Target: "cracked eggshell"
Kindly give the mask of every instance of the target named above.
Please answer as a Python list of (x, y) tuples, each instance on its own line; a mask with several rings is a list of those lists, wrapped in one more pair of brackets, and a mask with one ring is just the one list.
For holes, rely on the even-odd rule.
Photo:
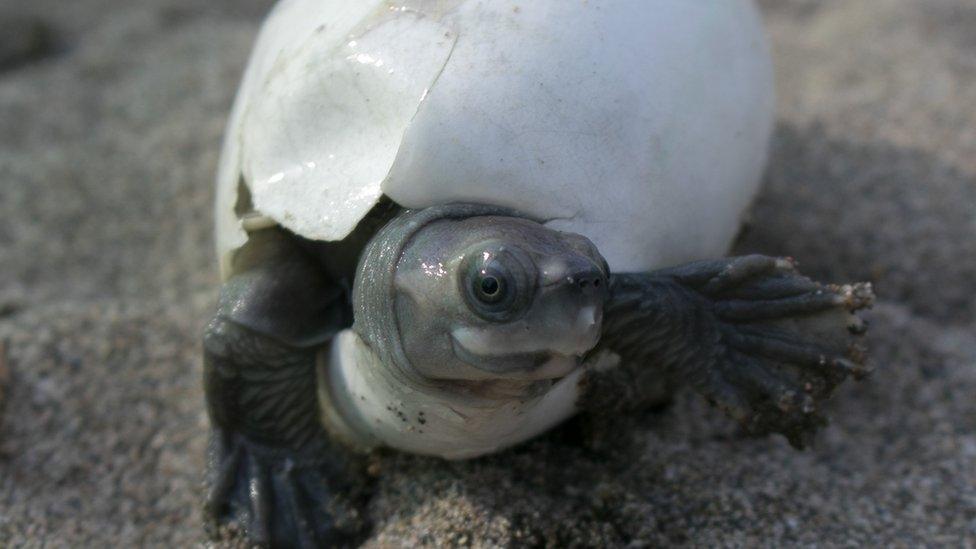
[[(245, 226), (278, 223), (307, 238), (337, 241), (347, 235), (383, 193), (407, 208), (462, 201), (513, 207), (558, 229), (581, 233), (594, 241), (615, 271), (650, 269), (725, 252), (757, 187), (766, 157), (773, 107), (771, 64), (758, 12), (750, 0), (533, 0), (529, 1), (419, 0), (395, 3), (358, 0), (286, 0), (277, 6), (261, 33), (232, 114), (218, 178), (218, 247), (226, 277), (230, 254), (246, 240)], [(240, 199), (243, 184), (250, 200)]]

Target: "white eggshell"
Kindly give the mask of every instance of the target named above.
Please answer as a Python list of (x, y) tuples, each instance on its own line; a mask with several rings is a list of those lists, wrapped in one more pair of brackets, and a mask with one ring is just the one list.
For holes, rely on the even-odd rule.
[(247, 238), (234, 208), (241, 180), (249, 189), (256, 212), (308, 238), (330, 240), (343, 239), (383, 193), (407, 208), (462, 201), (514, 207), (555, 227), (592, 238), (615, 271), (648, 269), (725, 252), (756, 189), (765, 162), (773, 108), (771, 64), (757, 10), (750, 0), (475, 0), (388, 2), (356, 0), (286, 0), (277, 7), (261, 34), (231, 119), (218, 182), (218, 247), (224, 259)]

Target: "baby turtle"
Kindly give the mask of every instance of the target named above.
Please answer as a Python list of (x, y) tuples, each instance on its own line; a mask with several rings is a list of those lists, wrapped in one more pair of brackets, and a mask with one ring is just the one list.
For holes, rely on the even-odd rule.
[(659, 401), (675, 380), (686, 382), (751, 431), (783, 433), (797, 447), (823, 422), (817, 410), (841, 380), (864, 373), (863, 354), (850, 338), (864, 329), (854, 312), (872, 302), (869, 285), (826, 286), (800, 275), (791, 259), (753, 256), (681, 263), (725, 253), (760, 179), (772, 120), (770, 65), (755, 7), (746, 0), (700, 3), (659, 0), (488, 2), (462, 0), (397, 4), (358, 0), (293, 0), (280, 3), (264, 27), (232, 115), (218, 180), (217, 236), (223, 282), (217, 313), (205, 331), (205, 387), (213, 430), (207, 515), (216, 531), (237, 522), (255, 544), (310, 546), (351, 543), (364, 532), (364, 452), (381, 447), (453, 459), (481, 456), (527, 440), (580, 411), (614, 413)]

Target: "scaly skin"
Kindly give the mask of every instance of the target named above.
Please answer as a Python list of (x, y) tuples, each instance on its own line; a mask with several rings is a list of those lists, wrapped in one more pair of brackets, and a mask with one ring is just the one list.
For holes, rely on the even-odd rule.
[[(618, 367), (583, 372), (578, 407), (604, 418), (659, 402), (662, 382), (686, 381), (752, 432), (781, 432), (798, 448), (824, 423), (818, 408), (844, 378), (865, 376), (863, 349), (853, 341), (865, 326), (853, 312), (872, 304), (870, 285), (822, 286), (799, 274), (791, 260), (751, 256), (696, 263), (662, 271), (606, 276), (604, 260), (588, 240), (475, 206), (453, 205), (406, 213), (379, 232), (370, 245), (382, 252), (374, 263), (362, 267), (356, 281), (360, 308), (353, 326), (349, 283), (335, 275), (349, 269), (328, 269), (330, 246), (314, 246), (277, 228), (254, 233), (235, 259), (235, 274), (223, 286), (218, 310), (204, 337), (206, 395), (214, 428), (206, 512), (214, 536), (237, 524), (255, 544), (278, 547), (340, 546), (357, 543), (368, 530), (364, 509), (370, 490), (363, 459), (330, 439), (320, 420), (315, 358), (341, 330), (369, 324), (374, 340), (363, 338), (390, 369), (408, 367), (434, 386), (446, 380), (458, 383), (531, 382), (536, 366), (494, 349), (470, 362), (456, 354), (430, 353), (430, 342), (473, 326), (492, 341), (515, 341), (545, 354), (586, 334), (600, 339), (592, 352), (619, 356)], [(485, 241), (496, 251), (500, 237), (511, 254), (520, 246), (527, 276), (502, 280), (505, 288), (528, 290), (512, 316), (493, 309), (486, 315), (468, 291), (483, 271), (449, 263), (462, 247), (465, 257), (483, 257)], [(446, 259), (436, 275), (395, 279), (399, 269), (419, 268), (432, 249)], [(418, 237), (425, 224), (450, 216), (465, 220), (461, 234), (440, 228)], [(425, 298), (417, 307), (394, 307), (394, 291)], [(523, 263), (510, 263), (491, 271), (502, 277)], [(424, 324), (403, 323), (397, 315), (405, 310)], [(469, 427), (458, 431), (459, 438), (471, 435)], [(408, 238), (414, 247), (400, 252)], [(415, 330), (407, 335), (389, 330)], [(373, 313), (386, 315), (380, 323)]]
[(869, 284), (837, 286), (816, 283), (798, 273), (792, 260), (754, 255), (696, 263), (646, 274), (623, 274), (610, 277), (610, 296), (605, 307), (604, 332), (596, 351), (609, 350), (621, 356), (621, 367), (611, 371), (591, 371), (583, 378), (580, 407), (603, 415), (637, 407), (646, 399), (645, 387), (653, 387), (663, 377), (684, 380), (752, 433), (782, 433), (796, 448), (803, 448), (817, 429), (826, 423), (818, 410), (837, 385), (850, 376), (860, 379), (867, 374), (864, 348), (855, 340), (864, 333), (864, 322), (853, 313), (872, 304), (873, 294)]

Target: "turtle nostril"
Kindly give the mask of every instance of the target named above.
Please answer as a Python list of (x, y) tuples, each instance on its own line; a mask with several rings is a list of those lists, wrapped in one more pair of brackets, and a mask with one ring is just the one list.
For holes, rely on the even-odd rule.
[(599, 292), (604, 283), (603, 277), (602, 273), (596, 272), (591, 272), (576, 277), (576, 282), (579, 289), (586, 295)]

